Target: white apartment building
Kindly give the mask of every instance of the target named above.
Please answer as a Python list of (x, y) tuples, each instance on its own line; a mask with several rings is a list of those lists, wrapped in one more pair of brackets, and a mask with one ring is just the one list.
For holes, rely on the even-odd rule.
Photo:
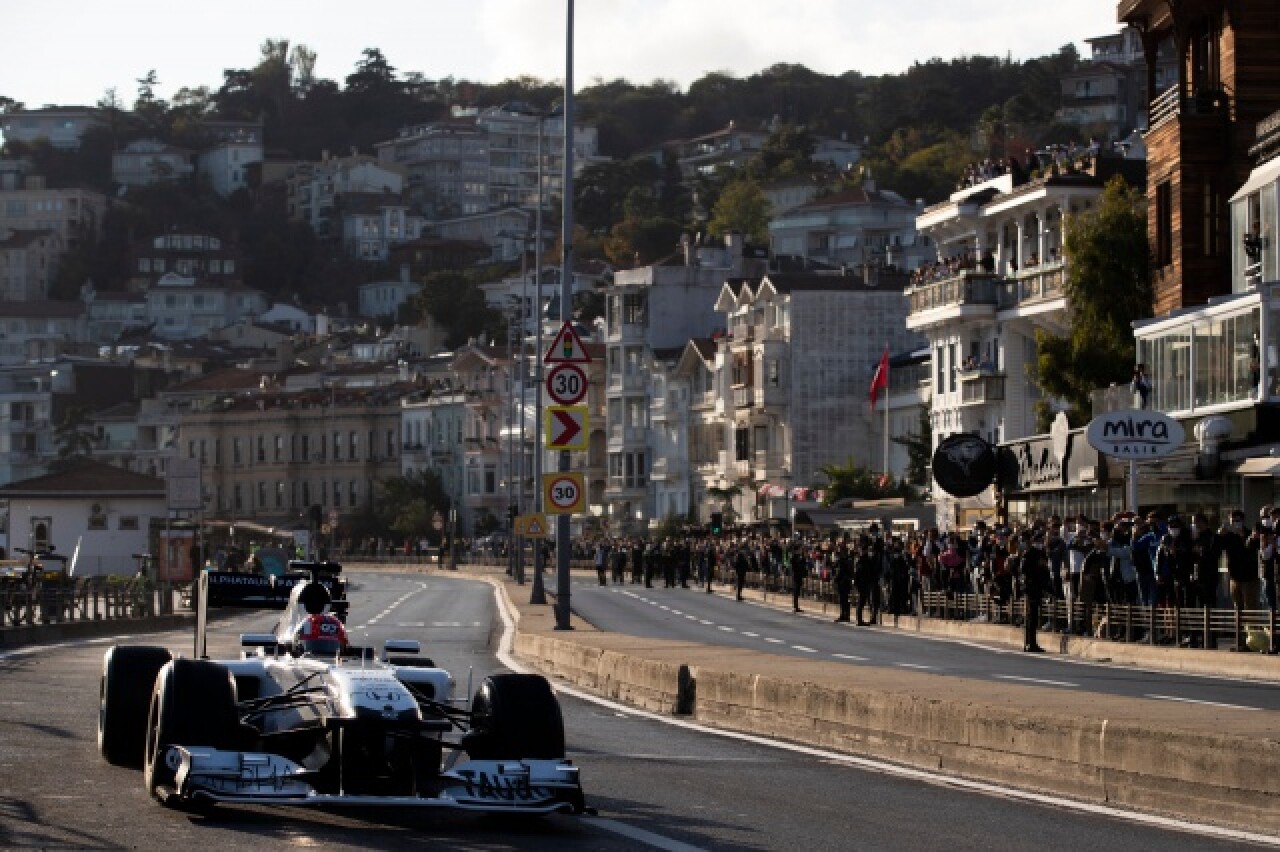
[(646, 527), (658, 514), (649, 475), (655, 455), (651, 430), (650, 399), (655, 395), (651, 380), (665, 351), (679, 350), (691, 339), (708, 337), (724, 323), (716, 313), (716, 299), (725, 280), (740, 277), (746, 270), (740, 238), (730, 237), (724, 249), (686, 247), (684, 262), (677, 265), (653, 265), (637, 269), (617, 271), (606, 292), (605, 328), (608, 478), (604, 496), (614, 528)]
[(800, 258), (829, 266), (891, 265), (908, 270), (914, 269), (933, 252), (928, 239), (917, 235), (915, 220), (923, 208), (923, 204), (912, 204), (894, 192), (877, 188), (873, 180), (867, 178), (860, 187), (850, 188), (810, 200), (774, 217), (769, 226), (772, 253), (776, 257)]
[(264, 145), (255, 133), (223, 141), (199, 153), (196, 162), (197, 173), (208, 180), (214, 191), (222, 197), (227, 197), (237, 190), (248, 187), (254, 168), (260, 166), (264, 159)]
[[(1088, 210), (1102, 193), (1106, 178), (1121, 166), (1117, 158), (1094, 159), (1088, 169), (1036, 179), (1017, 186), (1009, 173), (956, 192), (946, 201), (926, 209), (916, 220), (917, 230), (936, 244), (938, 261), (919, 270), (906, 291), (911, 304), (906, 327), (926, 335), (932, 356), (931, 416), (934, 445), (953, 433), (971, 432), (994, 444), (1037, 434), (1035, 405), (1042, 395), (1026, 371), (1036, 357), (1035, 333), (1040, 328), (1059, 335), (1069, 330), (1070, 317), (1064, 292), (1065, 266), (1062, 250), (1065, 220), (1072, 215)], [(934, 487), (940, 526), (963, 525), (967, 510), (989, 510), (995, 497), (992, 492), (959, 501)]]
[(0, 366), (19, 365), (34, 361), (53, 359), (78, 344), (88, 342), (85, 305), (79, 302), (55, 301), (33, 301), (25, 302), (0, 300)]
[(112, 153), (111, 175), (114, 182), (126, 187), (150, 186), (157, 183), (177, 181), (188, 178), (195, 172), (192, 151), (154, 139), (140, 139), (129, 143), (124, 149)]
[(403, 443), (401, 458), (402, 474), (408, 475), (415, 472), (432, 471), (440, 477), (442, 486), (453, 506), (461, 505), (464, 498), (465, 482), (464, 427), (467, 421), (466, 392), (441, 385), (435, 388), (424, 398), (410, 398), (402, 401), (402, 419), (401, 432)]
[(42, 139), (47, 139), (52, 147), (64, 150), (79, 150), (82, 136), (90, 127), (103, 125), (100, 111), (92, 107), (68, 106), (51, 106), (39, 109), (21, 110), (0, 115), (0, 132), (6, 141), (29, 143)]
[(49, 230), (7, 232), (0, 230), (0, 301), (35, 301), (48, 299), (51, 284), (57, 272), (60, 259), (64, 251), (61, 237)]
[(760, 279), (725, 282), (715, 308), (725, 315), (728, 334), (720, 340), (725, 435), (719, 470), (720, 488), (738, 486), (742, 493), (733, 506), (740, 519), (763, 520), (774, 515), (765, 497), (789, 494), (792, 488), (814, 486), (824, 482), (823, 466), (853, 463), (872, 470), (880, 468), (881, 450), (868, 397), (871, 379), (887, 346), (890, 352), (909, 350), (923, 343), (921, 335), (906, 328), (907, 300), (903, 293), (905, 274), (872, 268), (868, 274), (822, 275), (769, 274)]
[(478, 214), (489, 209), (489, 135), (476, 124), (474, 118), (449, 120), (402, 128), (395, 139), (379, 143), (374, 146), (380, 161), (397, 164), (407, 171), (407, 192), (409, 199), (433, 220)]
[(386, 263), (394, 246), (417, 239), (424, 233), (425, 218), (410, 212), (408, 204), (401, 195), (390, 193), (350, 193), (342, 196), (338, 206), (341, 219), (341, 238), (348, 253), (353, 257), (372, 263)]
[(269, 305), (267, 298), (259, 291), (237, 285), (210, 285), (173, 273), (166, 273), (145, 295), (148, 319), (154, 326), (156, 336), (167, 339), (188, 339), (206, 336), (212, 331), (238, 323), (242, 320), (255, 318), (266, 311)]
[[(82, 238), (91, 239), (97, 236), (107, 205), (107, 198), (100, 193), (85, 189), (48, 189), (42, 176), (26, 174), (20, 167), (0, 172), (0, 232), (17, 231), (49, 230), (56, 234), (66, 249), (73, 248)], [(14, 161), (7, 161), (7, 164), (21, 166)]]
[(317, 235), (324, 237), (340, 237), (340, 224), (336, 221), (335, 210), (337, 198), (349, 193), (389, 193), (398, 195), (404, 191), (406, 182), (405, 169), (396, 164), (357, 154), (347, 157), (329, 157), (327, 151), (320, 162), (298, 163), (286, 178), (286, 205), (290, 219), (307, 223)]

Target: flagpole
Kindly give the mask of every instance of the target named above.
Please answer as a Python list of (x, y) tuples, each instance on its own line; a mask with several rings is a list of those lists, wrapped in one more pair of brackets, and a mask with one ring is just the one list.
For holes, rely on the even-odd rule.
[[(885, 366), (885, 399), (884, 434), (884, 462), (883, 473), (885, 477), (885, 482), (887, 487), (889, 475), (889, 411), (890, 407), (889, 386), (889, 367), (886, 359)], [(885, 352), (888, 353), (888, 345), (886, 342)]]

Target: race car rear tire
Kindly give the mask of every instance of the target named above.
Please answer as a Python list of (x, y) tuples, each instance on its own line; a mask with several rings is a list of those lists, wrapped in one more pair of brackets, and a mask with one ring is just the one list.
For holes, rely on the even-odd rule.
[(472, 729), (463, 739), (462, 745), (472, 759), (559, 759), (565, 756), (564, 726), (560, 707), (548, 681), (543, 676), (520, 674), (500, 674), (486, 677), (471, 702)]
[(103, 671), (100, 681), (100, 699), (97, 738), (99, 752), (109, 764), (137, 769), (143, 766), (149, 704), (159, 670), (173, 658), (168, 649), (154, 646), (114, 646), (104, 654)]
[(165, 791), (174, 788), (177, 763), (166, 759), (169, 745), (201, 746), (219, 749), (234, 749), (240, 733), (235, 683), (229, 670), (220, 664), (205, 660), (176, 659), (161, 667), (151, 698), (145, 745), (144, 784), (146, 791), (165, 802)]

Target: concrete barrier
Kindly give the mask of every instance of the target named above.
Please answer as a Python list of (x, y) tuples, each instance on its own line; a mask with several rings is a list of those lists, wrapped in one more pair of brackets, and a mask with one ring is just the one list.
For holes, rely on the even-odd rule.
[[(1280, 743), (1275, 738), (1175, 729), (1142, 723), (1140, 719), (1109, 720), (1085, 713), (1062, 713), (875, 688), (844, 685), (835, 686), (691, 663), (693, 719), (710, 725), (1046, 793), (1280, 834)], [(680, 663), (600, 647), (587, 641), (521, 632), (515, 640), (514, 652), (545, 672), (603, 696), (655, 712), (672, 714), (680, 701)]]
[(194, 614), (175, 614), (171, 615), (77, 621), (42, 625), (26, 625), (14, 627), (7, 627), (0, 631), (0, 648), (14, 648), (32, 644), (94, 638), (115, 635), (130, 635), (182, 629), (193, 630), (195, 622)]

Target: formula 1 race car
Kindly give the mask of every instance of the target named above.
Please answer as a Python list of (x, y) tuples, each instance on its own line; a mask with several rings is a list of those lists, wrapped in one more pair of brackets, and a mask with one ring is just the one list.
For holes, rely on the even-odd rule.
[(204, 573), (197, 604), (196, 659), (174, 658), (168, 649), (150, 646), (114, 646), (106, 652), (101, 680), (98, 731), (99, 752), (112, 764), (142, 768), (145, 788), (164, 804), (197, 806), (224, 803), (441, 807), (495, 813), (536, 814), (584, 812), (585, 805), (577, 767), (566, 760), (561, 710), (547, 680), (537, 675), (499, 674), (485, 678), (469, 704), (453, 697), (454, 678), (421, 654), (417, 641), (388, 640), (377, 660), (373, 649), (348, 646), (338, 611), (345, 613), (345, 602), (332, 599), (338, 565), (294, 562), (282, 580), (295, 579), (286, 599), (246, 583), (239, 605), (285, 607), (274, 633), (241, 634), (241, 659), (215, 662), (204, 655), (206, 608), (211, 598), (225, 605), (237, 603), (237, 583)]

